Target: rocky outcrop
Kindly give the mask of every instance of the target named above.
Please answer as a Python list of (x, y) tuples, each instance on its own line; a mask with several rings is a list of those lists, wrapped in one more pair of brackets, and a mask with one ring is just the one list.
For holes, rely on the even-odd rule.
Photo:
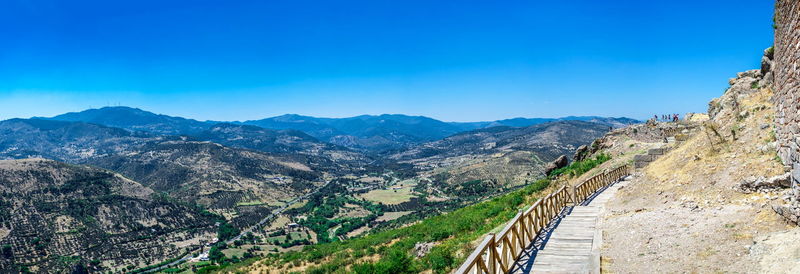
[(737, 73), (737, 77), (729, 79), (729, 83), (730, 87), (726, 90), (724, 95), (709, 102), (708, 115), (713, 120), (719, 116), (728, 112), (732, 112), (731, 116), (740, 114), (739, 103), (743, 97), (754, 93), (758, 91), (758, 89), (772, 84), (766, 81), (765, 81), (761, 70), (750, 70), (748, 71)]
[(775, 212), (779, 215), (783, 217), (790, 222), (796, 224), (798, 224), (798, 220), (800, 215), (800, 208), (795, 205), (773, 205), (772, 207)]
[(791, 173), (786, 173), (786, 174), (775, 176), (768, 178), (762, 177), (750, 177), (744, 180), (737, 185), (737, 190), (747, 193), (758, 192), (768, 192), (788, 188), (791, 186)]
[(568, 162), (568, 160), (566, 156), (562, 155), (558, 157), (558, 158), (551, 162), (546, 165), (545, 170), (545, 174), (550, 175), (553, 171), (563, 167), (567, 166)]
[(421, 258), (430, 253), (431, 249), (437, 244), (433, 242), (420, 242), (415, 244), (413, 253), (417, 258)]
[(586, 145), (580, 145), (582, 146), (578, 147), (573, 157), (573, 161), (581, 161), (585, 159), (586, 159), (589, 154), (589, 147)]
[(621, 129), (617, 129), (594, 141), (590, 147), (589, 157), (598, 151), (612, 147), (614, 142), (615, 137), (624, 136), (640, 142), (652, 143), (665, 142), (675, 137), (680, 134), (685, 134), (697, 129), (699, 123), (682, 121), (680, 122), (655, 122), (651, 120), (646, 123), (634, 125)]

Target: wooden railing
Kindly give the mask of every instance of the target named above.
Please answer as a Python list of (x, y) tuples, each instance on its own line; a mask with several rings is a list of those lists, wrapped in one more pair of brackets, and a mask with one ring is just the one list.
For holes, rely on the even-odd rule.
[(537, 201), (528, 209), (519, 213), (497, 234), (490, 233), (477, 247), (456, 272), (460, 274), (471, 273), (509, 273), (512, 269), (514, 264), (526, 247), (536, 240), (543, 231), (568, 204), (578, 205), (602, 188), (611, 184), (629, 173), (630, 168), (626, 165), (607, 172), (597, 175), (574, 187), (563, 186), (556, 191)]
[(582, 203), (588, 199), (592, 194), (614, 182), (618, 179), (629, 174), (631, 168), (627, 165), (623, 165), (610, 171), (599, 174), (575, 186), (573, 192), (575, 196), (574, 201), (580, 201), (577, 203)]

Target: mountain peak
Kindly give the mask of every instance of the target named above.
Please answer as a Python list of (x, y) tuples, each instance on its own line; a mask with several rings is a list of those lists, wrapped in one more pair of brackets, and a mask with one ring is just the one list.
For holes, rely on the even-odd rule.
[(207, 128), (211, 124), (206, 122), (154, 113), (137, 108), (122, 106), (113, 106), (68, 113), (44, 119), (63, 121), (92, 123), (121, 128), (136, 131), (145, 131), (163, 134), (189, 134), (199, 132)]

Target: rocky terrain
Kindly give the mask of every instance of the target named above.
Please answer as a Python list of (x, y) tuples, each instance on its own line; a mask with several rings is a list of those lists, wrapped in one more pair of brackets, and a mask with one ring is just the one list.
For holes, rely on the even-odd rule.
[(637, 138), (631, 131), (606, 140), (605, 144), (620, 150), (648, 147), (665, 147), (668, 152), (636, 172), (631, 184), (620, 190), (607, 206), (609, 210), (601, 224), (604, 231), (603, 269), (612, 272), (692, 272), (700, 269), (711, 272), (791, 273), (798, 268), (796, 250), (797, 227), (787, 222), (774, 209), (790, 200), (789, 180), (784, 168), (776, 154), (774, 129), (772, 123), (775, 112), (772, 102), (771, 71), (752, 70), (740, 73), (729, 81), (730, 86), (722, 97), (710, 101), (708, 118), (681, 122), (697, 130), (673, 132), (668, 144), (657, 142), (658, 138)]
[(0, 269), (6, 271), (69, 272), (79, 266), (89, 270), (120, 270), (127, 267), (136, 268), (177, 256), (189, 250), (191, 245), (199, 245), (201, 240), (208, 242), (216, 235), (215, 216), (204, 214), (195, 208), (164, 198), (151, 189), (117, 174), (91, 167), (72, 165), (41, 159), (0, 161), (0, 245), (2, 249), (0, 256)]

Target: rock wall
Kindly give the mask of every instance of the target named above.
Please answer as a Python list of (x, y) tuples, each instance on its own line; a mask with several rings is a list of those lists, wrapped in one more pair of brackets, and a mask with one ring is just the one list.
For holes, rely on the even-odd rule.
[(775, 91), (774, 100), (776, 111), (775, 121), (778, 146), (778, 153), (785, 165), (792, 167), (792, 184), (796, 198), (800, 198), (800, 149), (800, 95), (798, 79), (798, 64), (800, 60), (800, 1), (794, 0), (777, 0), (775, 8), (775, 39), (773, 68), (774, 86)]

